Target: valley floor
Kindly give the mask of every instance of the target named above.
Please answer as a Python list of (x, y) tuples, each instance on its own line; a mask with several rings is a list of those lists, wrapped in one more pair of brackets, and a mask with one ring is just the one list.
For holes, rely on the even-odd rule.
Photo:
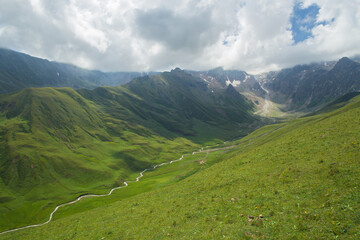
[[(183, 158), (191, 154), (187, 154), (182, 156), (178, 159), (169, 161), (170, 162), (164, 162), (143, 170), (139, 174), (134, 181), (124, 181), (122, 186), (117, 187), (113, 188), (106, 194), (88, 194), (82, 195), (70, 202), (64, 203), (56, 206), (54, 210), (50, 213), (49, 218), (46, 222), (38, 224), (30, 225), (9, 230), (1, 232), (0, 231), (0, 235), (6, 234), (8, 233), (15, 232), (31, 228), (41, 227), (51, 222), (55, 213), (62, 207), (69, 206), (77, 203), (83, 199), (96, 198), (107, 197), (113, 194), (113, 192), (119, 189), (125, 188), (129, 186), (129, 183), (137, 182), (143, 177), (145, 172), (152, 171), (156, 169), (165, 165), (172, 164), (179, 161), (183, 160)], [(232, 148), (236, 146), (229, 146), (218, 148), (220, 147), (209, 149), (204, 150), (204, 148), (208, 148), (209, 146), (201, 148), (199, 151), (195, 151), (190, 155), (195, 155), (199, 154), (206, 153), (203, 159), (198, 160), (199, 164), (205, 164), (208, 157), (209, 153), (214, 152), (227, 150)]]

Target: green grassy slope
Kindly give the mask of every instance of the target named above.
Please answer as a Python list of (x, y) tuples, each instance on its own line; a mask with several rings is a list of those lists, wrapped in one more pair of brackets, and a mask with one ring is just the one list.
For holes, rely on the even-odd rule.
[(163, 136), (170, 137), (181, 135), (194, 141), (201, 143), (209, 139), (218, 138), (233, 138), (246, 134), (259, 124), (259, 120), (250, 113), (254, 106), (234, 89), (230, 86), (226, 91), (221, 91), (213, 93), (209, 90), (205, 82), (179, 69), (176, 69), (170, 72), (166, 72), (159, 75), (149, 76), (135, 79), (122, 87), (114, 88), (98, 88), (93, 91), (85, 90), (79, 91), (84, 97), (100, 105), (103, 110), (115, 118), (139, 123)]
[(360, 96), (354, 98), (345, 106), (332, 112), (295, 120), (279, 125), (271, 125), (260, 129), (237, 142), (238, 146), (227, 153), (217, 155), (218, 163), (183, 180), (167, 187), (134, 196), (111, 204), (55, 221), (45, 226), (0, 236), (4, 239), (187, 239), (358, 239), (360, 235), (360, 170), (359, 166), (360, 152)]
[(329, 103), (323, 107), (316, 111), (306, 115), (307, 116), (311, 116), (323, 113), (327, 113), (335, 110), (344, 106), (349, 103), (350, 100), (355, 97), (359, 95), (360, 95), (360, 92), (350, 92), (340, 97)]

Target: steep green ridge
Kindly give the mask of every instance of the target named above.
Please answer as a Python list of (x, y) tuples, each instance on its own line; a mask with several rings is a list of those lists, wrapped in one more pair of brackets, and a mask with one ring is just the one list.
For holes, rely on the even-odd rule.
[[(140, 72), (119, 72), (107, 73), (99, 71), (92, 71), (80, 68), (73, 65), (54, 62), (34, 57), (21, 53), (6, 49), (0, 48), (0, 94), (17, 91), (24, 88), (31, 87), (61, 87), (84, 88), (89, 88), (91, 89), (100, 86), (117, 86), (128, 82), (134, 78), (144, 75)], [(155, 74), (151, 72), (145, 74)]]
[[(178, 69), (174, 71), (151, 77), (139, 78), (123, 87), (103, 87), (92, 90), (81, 89), (77, 91), (71, 88), (28, 88), (12, 94), (0, 95), (0, 204), (0, 229), (3, 230), (29, 224), (43, 222), (56, 205), (69, 201), (82, 194), (89, 193), (103, 193), (113, 187), (121, 185), (123, 180), (153, 164), (178, 158), (180, 154), (199, 148), (200, 144), (216, 143), (227, 139), (241, 136), (246, 134), (261, 123), (250, 114), (252, 104), (230, 87), (221, 93), (213, 94), (195, 78)], [(160, 84), (154, 88), (152, 84)]]
[(84, 97), (101, 105), (102, 109), (115, 118), (139, 123), (156, 132), (163, 136), (174, 136), (181, 135), (199, 143), (215, 138), (233, 138), (246, 135), (252, 129), (261, 124), (260, 119), (252, 115), (251, 112), (254, 108), (253, 104), (240, 94), (231, 86), (222, 91), (212, 92), (202, 80), (187, 73), (179, 69), (175, 69), (170, 72), (165, 72), (159, 75), (148, 76), (135, 79), (129, 83), (121, 87), (113, 88), (98, 88), (93, 91), (85, 90), (78, 90)]
[(360, 92), (350, 92), (338, 98), (326, 105), (320, 109), (314, 112), (307, 115), (305, 116), (311, 116), (323, 113), (327, 113), (335, 110), (344, 106), (349, 103), (349, 101), (360, 94)]
[(220, 162), (177, 183), (164, 188), (142, 194), (95, 209), (55, 221), (45, 226), (0, 236), (4, 239), (168, 239), (324, 239), (358, 239), (360, 230), (360, 191), (360, 171), (359, 166), (360, 150), (360, 97), (356, 96), (347, 105), (332, 112), (295, 120), (278, 125), (270, 125), (260, 129), (238, 141), (236, 149), (217, 156)]

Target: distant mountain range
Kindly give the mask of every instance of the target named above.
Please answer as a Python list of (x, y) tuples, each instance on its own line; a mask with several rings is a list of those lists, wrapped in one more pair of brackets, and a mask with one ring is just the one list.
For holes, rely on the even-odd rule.
[[(309, 112), (340, 96), (360, 89), (360, 69), (359, 56), (353, 59), (343, 58), (338, 61), (300, 65), (290, 68), (258, 75), (253, 75), (237, 70), (225, 70), (218, 68), (206, 71), (185, 71), (196, 77), (202, 79), (210, 91), (224, 90), (230, 85), (260, 108), (263, 104), (268, 91), (268, 99), (281, 106), (281, 111), (302, 111)], [(0, 94), (17, 91), (29, 87), (65, 87), (93, 89), (100, 86), (118, 86), (126, 83), (137, 77), (141, 76), (159, 74), (155, 72), (146, 73), (138, 72), (120, 72), (108, 73), (83, 69), (69, 64), (53, 62), (6, 49), (0, 49)]]
[(231, 70), (225, 70), (218, 68), (212, 70), (199, 72), (193, 71), (188, 72), (199, 77), (205, 81), (210, 89), (221, 89), (231, 85), (239, 92), (250, 99), (258, 105), (261, 99), (265, 99), (266, 91), (270, 92), (268, 98), (273, 102), (283, 106), (282, 111), (302, 111), (309, 112), (328, 103), (336, 98), (348, 93), (360, 90), (360, 63), (345, 57), (338, 61), (334, 61), (304, 65), (300, 65), (290, 68), (257, 75), (250, 75), (243, 71)]
[(99, 86), (117, 86), (126, 83), (136, 77), (146, 75), (157, 74), (154, 72), (145, 73), (139, 72), (113, 72), (109, 73), (98, 71), (82, 69), (73, 65), (55, 62), (51, 62), (47, 60), (34, 57), (21, 53), (6, 49), (0, 48), (0, 94), (17, 91), (29, 87), (71, 87), (76, 89), (81, 88), (87, 88), (92, 89)]

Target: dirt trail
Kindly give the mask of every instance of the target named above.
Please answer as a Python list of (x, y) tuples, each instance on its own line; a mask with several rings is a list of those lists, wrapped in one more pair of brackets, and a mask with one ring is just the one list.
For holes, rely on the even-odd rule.
[(263, 83), (261, 83), (259, 84), (261, 88), (265, 91), (266, 95), (265, 93), (265, 99), (264, 97), (265, 102), (263, 106), (262, 113), (265, 114), (269, 114), (270, 110), (270, 104), (271, 104), (269, 100), (269, 92), (268, 90), (264, 88)]

